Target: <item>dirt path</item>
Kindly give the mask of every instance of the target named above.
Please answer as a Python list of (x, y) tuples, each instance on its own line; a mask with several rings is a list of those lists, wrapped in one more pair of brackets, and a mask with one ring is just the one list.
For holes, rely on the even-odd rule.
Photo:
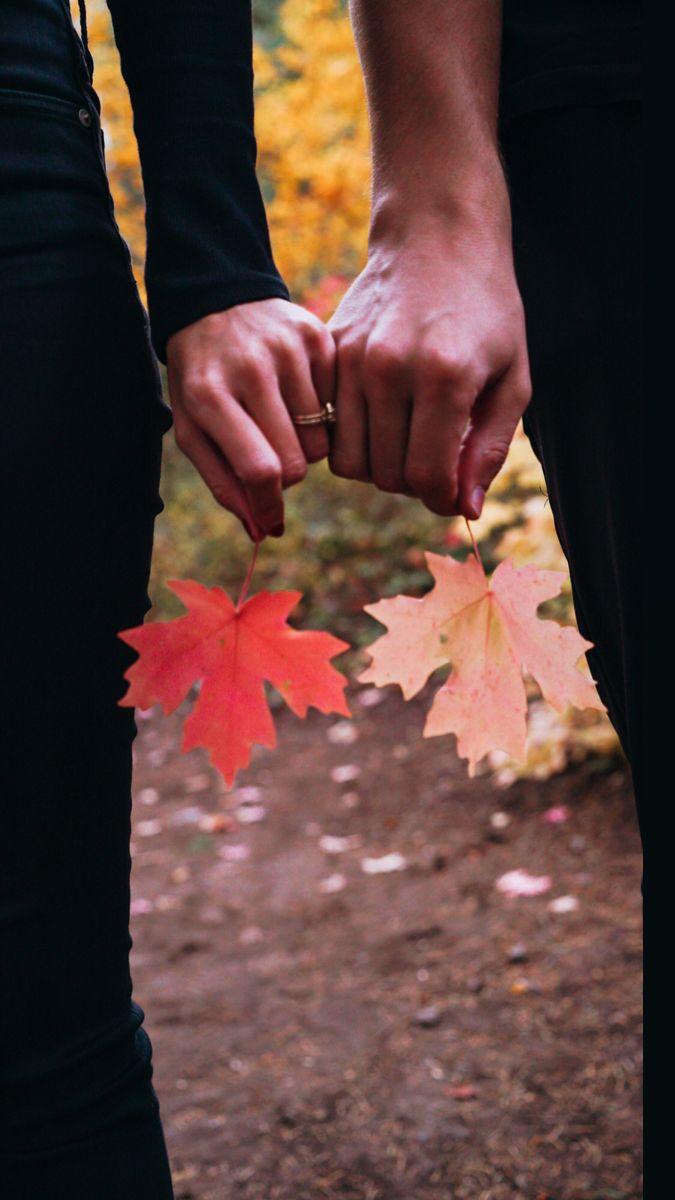
[[(424, 702), (404, 705), (394, 691), (354, 693), (355, 724), (314, 715), (305, 722), (279, 714), (280, 749), (259, 752), (236, 790), (226, 795), (200, 753), (178, 754), (178, 720), (153, 716), (140, 723), (135, 776), (133, 906), (135, 996), (145, 1009), (178, 1200), (551, 1200), (639, 1200), (641, 865), (629, 786), (622, 770), (600, 775), (581, 768), (545, 784), (527, 781), (500, 792), (487, 779), (468, 781), (448, 739), (421, 740)], [(494, 884), (516, 867), (552, 880), (541, 895), (508, 898)], [(399, 854), (398, 870), (367, 874), (363, 861)], [(567, 806), (566, 819), (553, 823), (544, 815), (551, 806)]]

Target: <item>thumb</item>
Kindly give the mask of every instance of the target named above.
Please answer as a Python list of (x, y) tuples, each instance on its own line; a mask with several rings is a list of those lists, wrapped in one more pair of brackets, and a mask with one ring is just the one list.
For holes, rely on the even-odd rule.
[(530, 398), (529, 380), (522, 383), (510, 370), (495, 384), (480, 395), (474, 405), (469, 429), (462, 446), (458, 467), (458, 509), (468, 519), (476, 519), (480, 516), (486, 491), (504, 463), (516, 428)]

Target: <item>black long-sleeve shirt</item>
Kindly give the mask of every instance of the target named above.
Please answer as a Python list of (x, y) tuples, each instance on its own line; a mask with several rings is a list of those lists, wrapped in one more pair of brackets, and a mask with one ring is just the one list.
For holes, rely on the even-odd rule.
[(163, 0), (161, 6), (151, 0), (108, 0), (124, 77), (129, 88), (141, 160), (146, 203), (147, 243), (146, 285), (153, 340), (158, 355), (164, 362), (166, 341), (170, 334), (207, 314), (242, 302), (290, 295), (273, 261), (264, 207), (255, 171), (256, 149), (253, 126), (252, 28), (250, 0)]

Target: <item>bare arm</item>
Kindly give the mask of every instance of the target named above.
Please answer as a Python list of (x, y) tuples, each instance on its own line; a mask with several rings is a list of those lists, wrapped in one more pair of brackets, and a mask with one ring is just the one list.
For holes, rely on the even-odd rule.
[(384, 490), (416, 495), (434, 512), (477, 517), (487, 487), (503, 462), (519, 418), (529, 401), (530, 384), (522, 307), (513, 271), (509, 201), (497, 144), (497, 107), (502, 5), (497, 0), (351, 0), (351, 13), (366, 84), (373, 145), (372, 211), (368, 263), (340, 305), (330, 324), (338, 349), (338, 415), (330, 461), (337, 475), (371, 480)]

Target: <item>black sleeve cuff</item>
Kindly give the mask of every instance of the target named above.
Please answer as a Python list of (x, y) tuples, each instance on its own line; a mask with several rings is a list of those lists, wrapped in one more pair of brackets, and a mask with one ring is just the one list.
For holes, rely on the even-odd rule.
[(226, 310), (239, 304), (272, 298), (290, 299), (289, 291), (281, 278), (275, 275), (258, 273), (244, 275), (230, 282), (214, 282), (201, 290), (187, 289), (183, 291), (178, 282), (173, 292), (164, 290), (162, 298), (149, 306), (150, 323), (153, 347), (160, 362), (166, 364), (166, 344), (171, 335), (209, 314)]

